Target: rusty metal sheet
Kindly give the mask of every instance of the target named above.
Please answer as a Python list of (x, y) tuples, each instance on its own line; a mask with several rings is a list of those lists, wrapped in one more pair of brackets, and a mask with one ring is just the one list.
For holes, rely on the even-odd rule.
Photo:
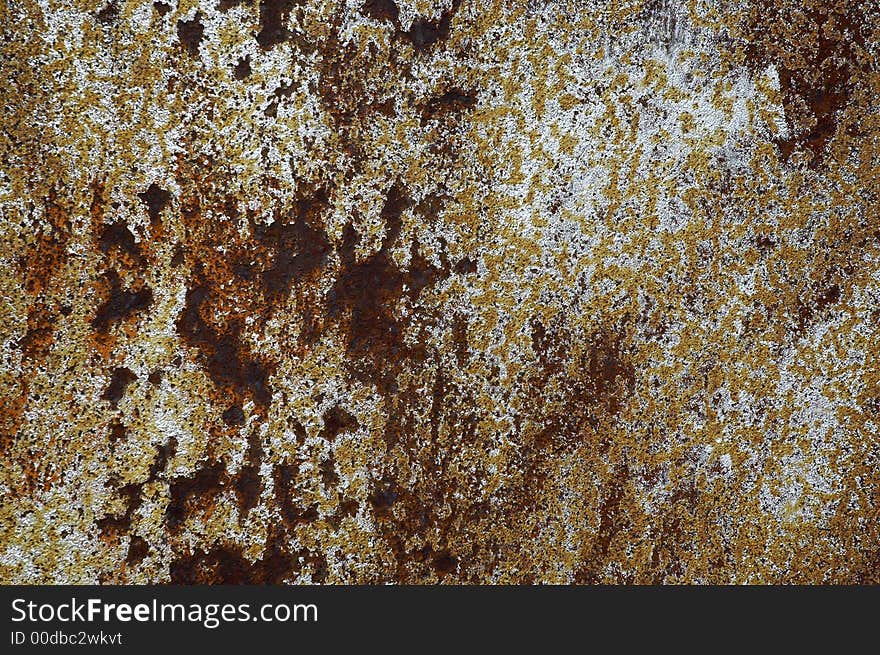
[(880, 205), (880, 8), (853, 0), (161, 0), (17, 0), (1, 6), (0, 70), (3, 116), (0, 134), (0, 581), (7, 583), (853, 583), (880, 581), (880, 346)]

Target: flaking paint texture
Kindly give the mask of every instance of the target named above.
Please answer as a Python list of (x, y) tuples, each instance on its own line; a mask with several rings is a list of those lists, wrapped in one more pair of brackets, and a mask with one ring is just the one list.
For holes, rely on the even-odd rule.
[(880, 6), (872, 0), (344, 0), (0, 0), (0, 267), (0, 581), (15, 583), (880, 583)]

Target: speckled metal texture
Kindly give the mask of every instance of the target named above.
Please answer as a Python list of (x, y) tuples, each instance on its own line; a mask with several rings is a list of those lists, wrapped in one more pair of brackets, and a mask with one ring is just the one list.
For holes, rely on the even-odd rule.
[(880, 5), (853, 0), (2, 0), (0, 62), (3, 114), (0, 136), (0, 580), (7, 583), (871, 583), (880, 581), (880, 210)]

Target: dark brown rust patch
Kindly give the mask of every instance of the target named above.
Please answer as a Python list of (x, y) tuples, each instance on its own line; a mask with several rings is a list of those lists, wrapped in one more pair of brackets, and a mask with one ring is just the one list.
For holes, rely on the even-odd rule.
[(275, 255), (261, 275), (264, 292), (271, 303), (277, 302), (288, 295), (295, 280), (305, 280), (325, 266), (330, 250), (326, 235), (312, 223), (326, 206), (326, 196), (320, 192), (313, 197), (298, 201), (296, 216), (293, 222), (278, 220), (267, 228), (258, 225), (255, 234), (261, 245)]
[(269, 384), (270, 369), (268, 365), (251, 356), (241, 344), (241, 324), (236, 321), (228, 329), (227, 333), (219, 333), (202, 315), (202, 307), (209, 295), (209, 287), (202, 285), (189, 289), (186, 295), (186, 305), (177, 323), (178, 333), (192, 346), (198, 349), (206, 371), (218, 386), (238, 395), (250, 394), (256, 402), (264, 406), (268, 404), (271, 398), (271, 388)]
[(455, 349), (454, 350), (456, 361), (460, 367), (464, 367), (469, 360), (470, 356), (468, 341), (468, 323), (467, 318), (463, 315), (458, 313), (454, 316), (451, 335)]
[(178, 37), (188, 54), (194, 58), (198, 58), (200, 44), (203, 38), (204, 32), (204, 27), (201, 22), (201, 13), (197, 11), (195, 15), (191, 20), (187, 21), (179, 20), (177, 24), (177, 31)]
[(373, 490), (369, 496), (368, 499), (376, 514), (380, 518), (389, 516), (392, 507), (399, 497), (398, 488), (397, 483), (391, 478), (386, 476), (375, 484)]
[(137, 290), (126, 290), (122, 289), (121, 281), (118, 274), (114, 271), (109, 271), (103, 276), (109, 287), (109, 298), (99, 306), (92, 322), (92, 328), (101, 333), (105, 333), (114, 325), (127, 319), (132, 315), (151, 307), (153, 300), (153, 294), (151, 289), (147, 286)]
[[(430, 576), (443, 576), (463, 573), (460, 556), (451, 554), (447, 544), (464, 544), (479, 540), (480, 521), (469, 522), (472, 507), (481, 504), (470, 499), (479, 498), (479, 481), (464, 485), (455, 475), (451, 475), (448, 466), (453, 460), (453, 455), (434, 438), (419, 438), (417, 434), (411, 434), (400, 439), (408, 458), (408, 465), (419, 471), (419, 475), (406, 488), (397, 483), (393, 462), (387, 462), (385, 475), (373, 484), (373, 489), (368, 499), (377, 520), (377, 530), (393, 553), (395, 566), (386, 572), (387, 579), (401, 584), (422, 582)], [(406, 544), (420, 542), (428, 545), (421, 548), (411, 548)]]
[(319, 468), (322, 484), (326, 490), (331, 491), (336, 487), (340, 480), (339, 476), (336, 470), (334, 457), (331, 452), (331, 455), (320, 463)]
[(290, 463), (276, 466), (273, 475), (275, 498), (285, 525), (290, 533), (292, 534), (298, 525), (316, 521), (319, 517), (316, 503), (304, 508), (296, 502), (296, 481), (298, 477), (298, 468)]
[(319, 436), (331, 442), (335, 440), (339, 433), (353, 431), (359, 427), (358, 423), (352, 415), (340, 407), (335, 406), (325, 412), (323, 416), (324, 424)]
[(409, 292), (413, 297), (418, 296), (423, 289), (431, 287), (443, 279), (449, 277), (450, 272), (448, 268), (436, 266), (421, 255), (419, 248), (419, 244), (417, 240), (413, 240), (411, 250), (411, 255), (406, 282), (406, 286)]
[(166, 522), (171, 529), (179, 529), (190, 512), (197, 507), (206, 510), (210, 510), (216, 501), (216, 497), (223, 490), (225, 479), (225, 469), (222, 463), (215, 463), (199, 470), (190, 477), (179, 477), (172, 480), (169, 484), (169, 491), (170, 499), (166, 511)]
[(242, 426), (245, 422), (245, 416), (241, 406), (239, 405), (234, 405), (225, 410), (222, 417), (227, 426)]
[(391, 248), (400, 235), (402, 214), (409, 201), (399, 184), (393, 184), (389, 190), (381, 214), (385, 224), (385, 233), (380, 250), (358, 263), (354, 253), (360, 237), (349, 225), (345, 231), (340, 249), (341, 270), (326, 298), (327, 315), (344, 327), (346, 347), (360, 367), (359, 373), (376, 380), (378, 370), (392, 370), (397, 363), (417, 355), (403, 343), (403, 327), (396, 318), (396, 305), (407, 289), (414, 296), (449, 273), (428, 264), (418, 253), (415, 242), (410, 270), (400, 270), (391, 257)]
[(454, 267), (454, 271), (459, 275), (469, 275), (477, 272), (477, 266), (475, 262), (469, 258), (465, 257), (457, 262)]
[(349, 517), (353, 517), (357, 515), (359, 508), (357, 501), (349, 499), (341, 499), (337, 508), (333, 514), (327, 517), (328, 522), (334, 530), (338, 530), (344, 518)]
[(447, 114), (456, 113), (475, 108), (477, 101), (477, 94), (473, 91), (465, 91), (458, 89), (451, 89), (439, 96), (434, 97), (426, 102), (422, 111), (421, 120), (421, 124), (424, 125), (431, 119), (438, 119)]
[(69, 210), (59, 198), (57, 192), (53, 191), (44, 200), (44, 215), (48, 226), (38, 223), (39, 227), (33, 240), (26, 250), (18, 258), (20, 277), (24, 282), (24, 289), (28, 294), (35, 295), (45, 290), (55, 276), (63, 268), (67, 255), (66, 249), (70, 236)]
[(141, 485), (129, 484), (118, 488), (117, 492), (126, 500), (124, 513), (120, 516), (108, 515), (97, 521), (97, 526), (102, 533), (106, 535), (120, 535), (130, 531), (132, 519), (142, 502)]
[(233, 69), (233, 73), (234, 79), (240, 81), (245, 79), (252, 74), (250, 55), (247, 55), (239, 59)]
[(625, 529), (628, 521), (626, 514), (621, 508), (626, 495), (626, 484), (627, 476), (626, 471), (621, 471), (611, 479), (606, 489), (603, 490), (599, 506), (599, 523), (595, 538), (582, 546), (582, 551), (579, 556), (580, 564), (574, 578), (575, 584), (596, 584), (602, 582), (601, 571), (608, 557), (615, 536)]
[(140, 249), (132, 233), (124, 221), (120, 220), (104, 226), (98, 241), (100, 251), (105, 255), (112, 252), (120, 253), (123, 259), (129, 266), (141, 263), (142, 259)]
[(389, 21), (398, 26), (399, 12), (396, 3), (392, 0), (366, 0), (362, 7), (362, 12), (366, 15), (378, 21)]
[(134, 565), (144, 560), (149, 555), (150, 549), (149, 544), (143, 538), (133, 534), (130, 538), (129, 547), (126, 557), (126, 562), (131, 565)]
[(456, 571), (458, 567), (458, 559), (452, 555), (448, 550), (444, 550), (435, 555), (431, 563), (432, 567), (438, 574), (445, 575), (450, 574)]
[(775, 240), (771, 235), (763, 234), (759, 234), (756, 238), (755, 242), (758, 248), (762, 252), (766, 252), (774, 248), (777, 244)]
[(297, 0), (261, 0), (259, 7), (259, 18), (260, 30), (257, 35), (256, 40), (263, 49), (268, 50), (290, 38), (291, 34), (287, 27), (288, 18), (292, 9), (300, 4)]
[(586, 386), (591, 400), (603, 402), (612, 416), (617, 413), (622, 402), (622, 397), (627, 391), (631, 390), (635, 382), (635, 374), (633, 369), (627, 361), (622, 350), (622, 339), (618, 336), (601, 332), (593, 335), (591, 341), (592, 347), (590, 351), (588, 365), (588, 380)]
[(171, 437), (167, 444), (162, 444), (158, 446), (154, 460), (150, 468), (148, 476), (148, 481), (155, 481), (159, 479), (160, 474), (164, 474), (168, 460), (173, 457), (176, 452), (177, 442), (175, 438)]
[(806, 7), (796, 3), (781, 4), (767, 0), (755, 0), (752, 4), (750, 35), (752, 39), (746, 47), (753, 62), (762, 63), (771, 62), (777, 67), (787, 123), (792, 134), (789, 138), (775, 141), (786, 160), (795, 149), (805, 149), (812, 155), (810, 166), (815, 167), (822, 163), (827, 143), (835, 136), (841, 115), (849, 103), (855, 87), (870, 68), (870, 57), (865, 49), (866, 41), (864, 13), (858, 3), (841, 7), (822, 6), (817, 8)]
[[(240, 215), (233, 198), (202, 196), (198, 188), (224, 188), (213, 179), (197, 187), (184, 177), (180, 186), (193, 190), (184, 195), (181, 205), (188, 246), (183, 264), (190, 264), (192, 275), (184, 308), (177, 321), (177, 331), (190, 346), (196, 349), (199, 361), (221, 391), (232, 394), (238, 402), (248, 395), (261, 407), (268, 405), (272, 394), (269, 379), (276, 365), (268, 356), (255, 356), (248, 345), (250, 336), (257, 331), (294, 296), (299, 323), (301, 344), (309, 344), (319, 333), (322, 308), (313, 286), (327, 263), (331, 248), (321, 227), (321, 217), (327, 206), (327, 195), (320, 189), (304, 188), (289, 210), (276, 212), (271, 224), (257, 222), (252, 214)], [(211, 170), (209, 164), (193, 164), (193, 173)], [(241, 221), (247, 221), (250, 236), (243, 236), (238, 228)], [(231, 252), (230, 256), (220, 255), (221, 250)], [(213, 217), (206, 212), (213, 207)]]
[(100, 398), (109, 401), (114, 408), (124, 395), (127, 388), (131, 383), (137, 380), (137, 376), (129, 369), (124, 367), (119, 367), (113, 371), (109, 385)]
[[(669, 577), (682, 575), (685, 571), (681, 555), (690, 548), (697, 548), (703, 537), (690, 526), (694, 525), (694, 514), (699, 502), (699, 492), (692, 477), (672, 493), (665, 503), (654, 540), (651, 558), (651, 568), (653, 572), (652, 584), (662, 584)], [(607, 506), (607, 501), (603, 507)]]
[(347, 318), (347, 346), (352, 355), (359, 356), (374, 352), (377, 357), (399, 358), (402, 347), (401, 330), (394, 316), (394, 305), (402, 293), (403, 276), (391, 258), (390, 251), (401, 230), (401, 215), (407, 201), (400, 187), (394, 184), (390, 190), (381, 214), (387, 228), (380, 250), (361, 263), (355, 260), (355, 249), (359, 240), (357, 233), (349, 227), (346, 231), (340, 253), (342, 268), (326, 299), (328, 315), (335, 319)]
[(303, 564), (308, 567), (305, 572), (310, 573), (314, 582), (321, 582), (327, 578), (326, 559), (323, 554), (303, 548), (295, 550), (286, 544), (281, 533), (272, 530), (269, 535), (263, 556), (253, 562), (230, 546), (218, 546), (207, 551), (197, 552), (187, 556), (179, 556), (170, 566), (170, 576), (172, 584), (223, 584), (278, 585), (290, 581), (293, 576), (303, 571)]
[[(388, 404), (388, 416), (385, 427), (386, 454), (371, 487), (368, 499), (380, 535), (393, 554), (394, 563), (379, 579), (407, 583), (419, 583), (431, 578), (454, 575), (461, 581), (477, 573), (464, 563), (465, 553), (452, 553), (452, 544), (474, 543), (467, 557), (478, 569), (492, 553), (482, 552), (485, 523), (497, 518), (482, 499), (481, 483), (486, 473), (479, 470), (479, 466), (464, 479), (456, 473), (460, 449), (472, 447), (476, 439), (478, 421), (469, 390), (458, 385), (444, 368), (446, 359), (440, 353), (426, 350), (419, 357), (402, 360), (399, 365), (420, 376), (404, 385), (392, 379), (392, 383), (382, 383), (381, 377), (374, 377)], [(413, 543), (426, 544), (419, 549), (408, 545)], [(408, 480), (406, 485), (398, 483), (401, 478)], [(427, 418), (431, 427), (423, 425)]]
[(618, 481), (614, 481), (607, 490), (600, 505), (598, 534), (595, 544), (599, 557), (604, 558), (608, 554), (614, 535), (622, 529), (620, 508), (624, 495), (624, 489), (622, 483)]
[[(608, 437), (627, 394), (635, 384), (635, 371), (624, 351), (623, 338), (612, 333), (596, 332), (584, 339), (590, 346), (580, 352), (572, 347), (580, 341), (560, 316), (547, 326), (539, 320), (532, 321), (532, 343), (537, 363), (524, 382), (524, 397), (529, 399), (520, 420), (527, 418), (532, 427), (522, 429), (522, 446), (519, 451), (517, 469), (523, 472), (520, 482), (512, 484), (508, 497), (511, 505), (507, 513), (513, 515), (531, 510), (536, 496), (545, 485), (559, 456), (583, 447), (598, 457), (608, 452), (611, 445)], [(608, 517), (606, 526), (600, 525), (598, 538), (583, 556), (584, 566), (579, 574), (581, 582), (594, 580), (595, 569), (607, 556), (611, 525), (616, 529), (620, 526)], [(615, 517), (624, 478), (617, 477), (618, 482), (610, 481), (606, 500), (602, 506), (609, 517)]]
[(111, 446), (124, 439), (127, 435), (127, 430), (125, 426), (116, 419), (110, 426), (110, 432), (108, 440)]
[(237, 6), (246, 5), (250, 6), (253, 0), (219, 0), (218, 5), (218, 10), (225, 12)]
[(179, 267), (185, 264), (186, 259), (185, 254), (184, 248), (181, 244), (177, 244), (171, 259), (169, 263), (171, 267)]
[(243, 467), (235, 479), (235, 490), (238, 498), (242, 516), (246, 515), (250, 510), (257, 505), (262, 491), (262, 482), (259, 473), (258, 465), (250, 464)]
[(448, 39), (451, 28), (451, 22), (461, 4), (461, 0), (453, 0), (450, 8), (442, 13), (438, 20), (429, 20), (422, 18), (414, 20), (409, 30), (403, 34), (407, 37), (417, 52), (427, 50), (437, 43)]
[(146, 206), (151, 223), (157, 223), (163, 210), (169, 203), (171, 199), (171, 194), (154, 183), (153, 183), (143, 192), (137, 195), (143, 201)]
[(38, 301), (28, 309), (27, 320), (27, 331), (19, 343), (24, 360), (35, 362), (43, 360), (48, 353), (54, 340), (54, 333), (56, 318), (56, 314), (53, 308)]
[(806, 329), (815, 319), (816, 315), (822, 315), (827, 308), (839, 302), (841, 297), (841, 290), (839, 284), (831, 284), (819, 290), (814, 291), (811, 296), (799, 303), (797, 310), (797, 334), (803, 334)]
[(105, 25), (113, 24), (118, 16), (119, 10), (118, 6), (114, 0), (112, 0), (98, 12), (97, 11), (96, 17), (99, 22)]

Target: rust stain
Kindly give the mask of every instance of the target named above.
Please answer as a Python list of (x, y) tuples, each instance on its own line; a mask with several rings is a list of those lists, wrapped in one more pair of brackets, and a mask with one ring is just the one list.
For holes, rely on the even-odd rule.
[(384, 0), (350, 3), (303, 0), (225, 0), (184, 4), (119, 2), (85, 6), (27, 0), (1, 9), (5, 25), (29, 25), (52, 37), (0, 42), (0, 76), (9, 92), (7, 127), (0, 136), (3, 287), (0, 452), (7, 503), (1, 516), (0, 580), (5, 582), (238, 584), (357, 583), (876, 583), (878, 579), (878, 293), (880, 173), (876, 8), (855, 2), (749, 0), (740, 6), (672, 0), (538, 3)]

